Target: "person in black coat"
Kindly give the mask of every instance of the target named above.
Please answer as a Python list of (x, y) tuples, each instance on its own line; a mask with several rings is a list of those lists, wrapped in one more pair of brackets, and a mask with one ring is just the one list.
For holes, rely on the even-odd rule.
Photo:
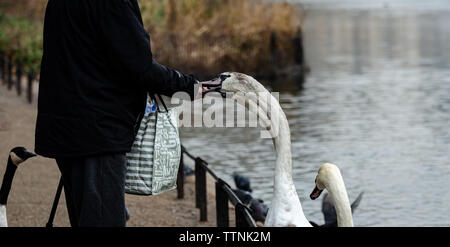
[(146, 106), (147, 93), (170, 96), (179, 91), (186, 92), (193, 99), (200, 89), (195, 78), (159, 64), (153, 58), (150, 45), (150, 37), (144, 28), (137, 0), (48, 0), (44, 24), (44, 50), (41, 67), (35, 140), (35, 152), (43, 156), (55, 159), (62, 174), (71, 226), (125, 226), (125, 210), (124, 187), (126, 164), (125, 153), (130, 151)]

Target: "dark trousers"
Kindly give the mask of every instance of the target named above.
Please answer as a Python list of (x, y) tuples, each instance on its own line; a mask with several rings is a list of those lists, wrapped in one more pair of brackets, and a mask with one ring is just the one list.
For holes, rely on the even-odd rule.
[(70, 223), (72, 227), (124, 227), (126, 223), (125, 194), (124, 190), (125, 184), (126, 162), (126, 158), (125, 154), (107, 154), (88, 157), (70, 158), (55, 159), (62, 174), (65, 194)]

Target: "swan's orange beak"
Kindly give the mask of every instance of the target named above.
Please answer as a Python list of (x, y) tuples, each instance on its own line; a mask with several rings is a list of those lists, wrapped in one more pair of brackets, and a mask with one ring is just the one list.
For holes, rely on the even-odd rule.
[(314, 189), (310, 195), (310, 198), (313, 200), (317, 199), (321, 194), (323, 190), (318, 189), (317, 185), (315, 185)]

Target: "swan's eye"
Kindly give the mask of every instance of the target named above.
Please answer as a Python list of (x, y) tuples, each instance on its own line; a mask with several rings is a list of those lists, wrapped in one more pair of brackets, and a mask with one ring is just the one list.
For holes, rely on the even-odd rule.
[(316, 175), (315, 182), (316, 184), (317, 182), (317, 177)]

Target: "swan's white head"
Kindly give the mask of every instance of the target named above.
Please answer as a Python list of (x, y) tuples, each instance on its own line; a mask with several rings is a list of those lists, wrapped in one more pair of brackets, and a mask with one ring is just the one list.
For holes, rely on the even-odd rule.
[(336, 165), (328, 163), (324, 163), (319, 169), (317, 177), (316, 176), (315, 187), (313, 191), (310, 196), (311, 199), (314, 200), (318, 198), (321, 194), (323, 190), (327, 188), (327, 186), (329, 183), (330, 178), (336, 175), (340, 175), (340, 171), (338, 167)]
[(319, 197), (321, 193), (326, 188), (333, 200), (334, 205), (336, 210), (338, 226), (341, 227), (353, 227), (353, 222), (351, 208), (343, 179), (340, 172), (339, 168), (335, 164), (326, 163), (321, 166), (317, 175), (314, 189), (310, 196), (313, 200)]
[(224, 79), (222, 83), (222, 92), (248, 92), (255, 93), (268, 92), (267, 89), (251, 76), (244, 74), (236, 72), (225, 72), (219, 76)]

